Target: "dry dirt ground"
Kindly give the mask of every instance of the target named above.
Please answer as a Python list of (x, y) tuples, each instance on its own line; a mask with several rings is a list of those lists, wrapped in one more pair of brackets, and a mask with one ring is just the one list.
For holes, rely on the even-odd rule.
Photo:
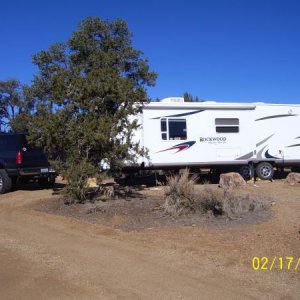
[[(57, 195), (52, 195), (52, 190), (37, 190), (25, 188), (0, 196), (0, 299), (189, 299), (300, 299), (300, 265), (297, 271), (288, 269), (285, 263), (282, 270), (276, 264), (272, 271), (253, 270), (251, 261), (254, 256), (270, 258), (292, 256), (296, 259), (300, 258), (300, 185), (290, 187), (281, 180), (270, 182), (258, 182), (256, 187), (250, 184), (244, 189), (245, 193), (268, 195), (272, 204), (270, 211), (261, 214), (247, 215), (243, 219), (230, 221), (223, 218), (215, 219), (194, 215), (173, 219), (164, 215), (159, 208), (162, 203), (162, 187), (135, 192), (128, 197), (103, 203), (65, 206)], [(217, 185), (211, 185), (213, 189), (217, 189)], [(197, 189), (204, 188), (200, 184)]]

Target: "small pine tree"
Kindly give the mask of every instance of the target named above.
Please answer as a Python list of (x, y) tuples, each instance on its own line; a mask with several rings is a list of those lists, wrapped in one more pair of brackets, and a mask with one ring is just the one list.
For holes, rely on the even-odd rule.
[(196, 97), (191, 96), (193, 95), (187, 92), (186, 92), (183, 94), (184, 102), (199, 102), (203, 101), (199, 99), (197, 95)]
[(99, 162), (105, 159), (110, 164), (111, 170), (118, 170), (125, 159), (134, 161), (137, 155), (144, 154), (138, 145), (132, 142), (132, 133), (139, 125), (127, 116), (136, 114), (140, 109), (134, 103), (148, 101), (146, 87), (154, 85), (157, 73), (151, 72), (147, 60), (142, 57), (142, 52), (133, 48), (131, 40), (131, 34), (125, 21), (117, 20), (112, 22), (90, 17), (80, 23), (79, 27), (65, 43), (55, 44), (33, 56), (33, 61), (40, 71), (34, 77), (30, 91), (35, 103), (35, 111), (28, 122), (29, 138), (31, 142), (43, 147), (50, 157), (57, 160), (57, 167), (61, 172), (72, 176), (70, 184), (67, 188), (69, 193), (81, 201), (84, 197), (83, 189), (87, 176), (97, 176)]

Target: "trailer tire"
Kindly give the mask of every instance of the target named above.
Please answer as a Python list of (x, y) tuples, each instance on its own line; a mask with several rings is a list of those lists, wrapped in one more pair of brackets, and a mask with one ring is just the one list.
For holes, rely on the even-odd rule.
[(258, 177), (262, 180), (272, 180), (274, 173), (274, 169), (271, 163), (266, 162), (262, 162), (258, 164), (256, 168), (256, 173)]
[(0, 169), (0, 194), (3, 194), (10, 191), (12, 187), (12, 181), (10, 177), (9, 177), (7, 173), (4, 169)]
[(243, 179), (247, 181), (248, 180), (252, 179), (254, 175), (253, 172), (253, 168), (249, 165), (244, 165), (242, 166), (241, 166), (239, 170), (239, 174), (243, 177)]

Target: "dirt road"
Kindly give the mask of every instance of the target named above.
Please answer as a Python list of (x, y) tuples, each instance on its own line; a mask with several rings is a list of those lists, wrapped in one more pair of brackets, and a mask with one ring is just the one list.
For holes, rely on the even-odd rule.
[(71, 218), (43, 213), (32, 209), (32, 204), (48, 198), (51, 202), (57, 196), (52, 196), (50, 190), (38, 191), (23, 190), (0, 196), (0, 299), (146, 299), (299, 299), (300, 291), (300, 271), (285, 270), (257, 271), (252, 270), (251, 262), (252, 256), (284, 256), (291, 255), (300, 259), (300, 217), (300, 187), (289, 188), (280, 183), (265, 183), (261, 189), (272, 190), (275, 201), (272, 218), (260, 224), (252, 224), (223, 228), (188, 227), (182, 228), (167, 228), (136, 232), (125, 232)]

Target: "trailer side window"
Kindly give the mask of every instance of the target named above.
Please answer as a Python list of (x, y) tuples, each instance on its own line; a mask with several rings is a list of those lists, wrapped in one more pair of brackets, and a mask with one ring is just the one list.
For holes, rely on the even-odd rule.
[(164, 119), (161, 119), (161, 134), (162, 140), (167, 140), (167, 121), (164, 117)]
[(238, 133), (239, 131), (239, 119), (237, 118), (217, 118), (215, 119), (216, 131), (218, 133)]
[(171, 119), (163, 118), (162, 117), (160, 127), (161, 125), (161, 136), (162, 140), (183, 140), (187, 139), (186, 119)]
[(187, 133), (186, 124), (186, 120), (184, 119), (168, 119), (169, 138), (169, 140), (183, 140), (187, 139)]

